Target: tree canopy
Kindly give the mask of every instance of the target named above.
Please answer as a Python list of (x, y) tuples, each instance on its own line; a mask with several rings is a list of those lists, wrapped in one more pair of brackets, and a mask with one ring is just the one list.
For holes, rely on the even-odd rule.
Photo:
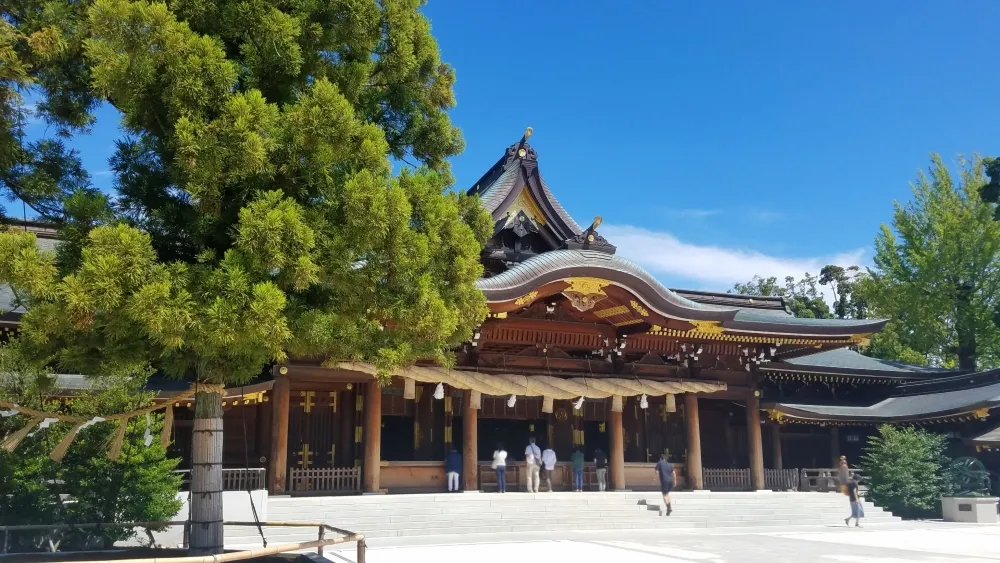
[[(450, 361), (446, 351), (466, 338), (485, 315), (485, 301), (472, 283), (481, 273), (479, 255), (490, 221), (474, 199), (451, 193), (447, 158), (462, 150), (461, 136), (446, 114), (454, 104), (454, 71), (442, 62), (419, 0), (283, 2), (240, 0), (150, 2), (117, 0), (62, 4), (26, 0), (5, 4), (0, 22), (0, 188), (60, 225), (63, 240), (58, 257), (36, 253), (30, 234), (10, 233), (0, 236), (0, 282), (10, 283), (30, 307), (23, 324), (26, 342), (40, 357), (74, 369), (105, 368), (143, 358), (176, 375), (194, 374), (211, 381), (243, 381), (257, 374), (264, 363), (291, 354), (327, 359), (364, 359), (386, 368), (425, 358)], [(84, 135), (99, 104), (110, 104), (120, 112), (124, 131), (110, 162), (114, 186), (109, 196), (93, 188), (77, 157), (58, 136)], [(55, 139), (24, 143), (25, 88), (40, 100), (34, 110), (58, 132)], [(416, 161), (420, 167), (393, 175), (393, 159)]]
[(784, 277), (784, 285), (778, 283), (777, 277), (773, 276), (765, 278), (756, 274), (748, 283), (737, 283), (729, 292), (743, 295), (760, 296), (783, 297), (788, 307), (796, 317), (807, 318), (831, 318), (832, 314), (817, 285), (820, 279), (807, 273), (798, 282), (791, 276)]
[(982, 159), (960, 159), (957, 174), (952, 173), (938, 155), (933, 155), (929, 172), (919, 174), (912, 186), (914, 199), (904, 205), (896, 202), (892, 225), (883, 225), (876, 241), (874, 267), (858, 287), (875, 316), (891, 319), (885, 331), (873, 338), (872, 353), (881, 357), (918, 363), (933, 363), (970, 370), (1000, 366), (1000, 333), (997, 323), (1000, 301), (1000, 224), (994, 221), (992, 205), (980, 197), (980, 190), (987, 183)]

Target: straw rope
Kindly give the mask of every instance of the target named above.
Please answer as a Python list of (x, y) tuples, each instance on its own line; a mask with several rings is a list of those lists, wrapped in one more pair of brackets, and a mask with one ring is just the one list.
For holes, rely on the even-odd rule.
[[(459, 389), (473, 390), (482, 394), (498, 396), (505, 395), (538, 396), (562, 400), (580, 398), (600, 399), (614, 396), (667, 395), (692, 392), (705, 393), (726, 390), (726, 385), (720, 382), (690, 381), (662, 382), (643, 379), (603, 378), (562, 378), (541, 375), (527, 376), (512, 374), (492, 374), (454, 370), (437, 367), (412, 366), (391, 372), (393, 375), (425, 383), (443, 383)], [(361, 362), (339, 362), (337, 368), (376, 375), (379, 371), (374, 365)]]
[(37, 410), (7, 401), (0, 400), (0, 406), (31, 418), (26, 426), (4, 438), (0, 443), (0, 448), (12, 453), (35, 427), (47, 419), (52, 422), (65, 422), (74, 424), (72, 429), (50, 453), (50, 459), (57, 462), (62, 460), (79, 431), (88, 426), (98, 422), (117, 421), (119, 425), (114, 435), (107, 445), (108, 458), (113, 461), (119, 458), (129, 420), (138, 416), (148, 415), (160, 409), (166, 409), (160, 443), (165, 446), (169, 444), (173, 417), (172, 405), (174, 401), (189, 399), (199, 392), (225, 394), (225, 386), (216, 384), (193, 383), (190, 389), (163, 402), (153, 404), (143, 408), (120, 414), (87, 417)]

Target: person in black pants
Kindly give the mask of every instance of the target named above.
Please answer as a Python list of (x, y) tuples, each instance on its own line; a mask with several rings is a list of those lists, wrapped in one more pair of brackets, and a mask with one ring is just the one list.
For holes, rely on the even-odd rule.
[(667, 454), (662, 454), (659, 462), (656, 464), (655, 469), (658, 475), (661, 489), (665, 505), (665, 515), (669, 517), (672, 512), (670, 493), (674, 485), (674, 466), (669, 462)]

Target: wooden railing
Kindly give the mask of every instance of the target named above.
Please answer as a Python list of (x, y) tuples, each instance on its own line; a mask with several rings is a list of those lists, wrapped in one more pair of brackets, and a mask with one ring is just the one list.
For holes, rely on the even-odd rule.
[(343, 467), (341, 468), (311, 468), (305, 469), (291, 468), (289, 472), (289, 492), (357, 493), (361, 491), (361, 472), (359, 467)]
[[(479, 472), (478, 477), (480, 485), (480, 490), (485, 492), (490, 491), (494, 492), (498, 490), (498, 484), (495, 470), (491, 468), (489, 464), (480, 464), (478, 467)], [(508, 463), (506, 466), (506, 490), (513, 492), (520, 490), (521, 484), (521, 467), (515, 463)]]
[(749, 469), (713, 469), (705, 468), (703, 472), (704, 488), (713, 491), (750, 491), (752, 487)]
[(764, 473), (765, 489), (777, 491), (794, 491), (799, 489), (799, 470), (794, 469), (765, 469)]
[[(278, 554), (311, 549), (315, 549), (319, 558), (323, 560), (325, 547), (355, 541), (357, 545), (356, 563), (366, 563), (366, 541), (364, 535), (333, 527), (321, 522), (247, 522), (225, 521), (223, 526), (251, 527), (316, 527), (318, 531), (317, 540), (305, 542), (288, 543), (244, 551), (231, 551), (216, 555), (171, 557), (164, 554), (156, 557), (139, 559), (129, 559), (127, 563), (220, 563), (264, 557)], [(144, 528), (152, 543), (151, 529), (158, 529), (170, 526), (184, 526), (186, 538), (192, 523), (188, 521), (105, 523), (0, 526), (0, 532), (3, 532), (3, 541), (0, 545), (0, 553), (7, 554), (10, 544), (10, 533), (28, 532), (40, 532), (48, 539), (47, 544), (52, 552), (57, 552), (59, 542), (53, 539), (62, 532), (78, 530), (113, 528)], [(335, 537), (327, 537), (327, 532), (339, 534)]]
[[(835, 468), (814, 468), (812, 469), (801, 469), (799, 481), (799, 490), (811, 492), (828, 492), (839, 491), (840, 487), (839, 478), (839, 471)], [(860, 475), (864, 477), (860, 469), (849, 469), (849, 475), (851, 479), (856, 475)], [(863, 485), (861, 490), (864, 491)]]
[[(230, 469), (223, 469), (223, 491), (234, 491), (257, 490), (266, 488), (266, 470), (263, 468), (234, 468)], [(190, 482), (190, 470), (177, 470), (173, 472), (182, 475), (183, 480), (181, 486), (181, 491), (188, 491)]]

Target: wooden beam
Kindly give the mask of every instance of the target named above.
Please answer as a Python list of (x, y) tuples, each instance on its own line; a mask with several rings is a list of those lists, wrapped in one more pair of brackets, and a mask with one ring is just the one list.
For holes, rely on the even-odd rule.
[(841, 454), (839, 430), (839, 427), (835, 426), (830, 426), (830, 467), (836, 468), (839, 467), (839, 458)]
[(776, 423), (769, 425), (771, 435), (772, 449), (772, 465), (774, 469), (783, 469), (783, 463), (781, 441), (780, 425)]
[(689, 489), (701, 490), (703, 486), (703, 476), (700, 433), (700, 426), (698, 402), (697, 395), (690, 393), (684, 393), (685, 424), (687, 433), (687, 452), (685, 464)]
[(464, 491), (474, 491), (479, 489), (478, 482), (478, 411), (472, 401), (472, 391), (467, 389), (464, 393), (463, 408), (463, 487)]
[(381, 430), (381, 417), (382, 395), (380, 386), (376, 381), (366, 384), (365, 403), (364, 408), (365, 414), (364, 437), (363, 482), (365, 492), (373, 493), (379, 491)]
[(751, 484), (754, 490), (761, 490), (765, 489), (763, 456), (759, 398), (756, 391), (751, 391), (748, 395), (746, 401), (746, 409), (748, 440), (748, 446), (750, 461)]
[(625, 476), (623, 422), (621, 412), (616, 412), (612, 410), (610, 414), (610, 429), (611, 479), (614, 490), (621, 491), (625, 489)]
[(285, 493), (286, 485), (289, 415), (290, 380), (286, 375), (278, 374), (275, 379), (272, 391), (271, 410), (271, 446), (268, 475), (268, 488), (271, 495)]

